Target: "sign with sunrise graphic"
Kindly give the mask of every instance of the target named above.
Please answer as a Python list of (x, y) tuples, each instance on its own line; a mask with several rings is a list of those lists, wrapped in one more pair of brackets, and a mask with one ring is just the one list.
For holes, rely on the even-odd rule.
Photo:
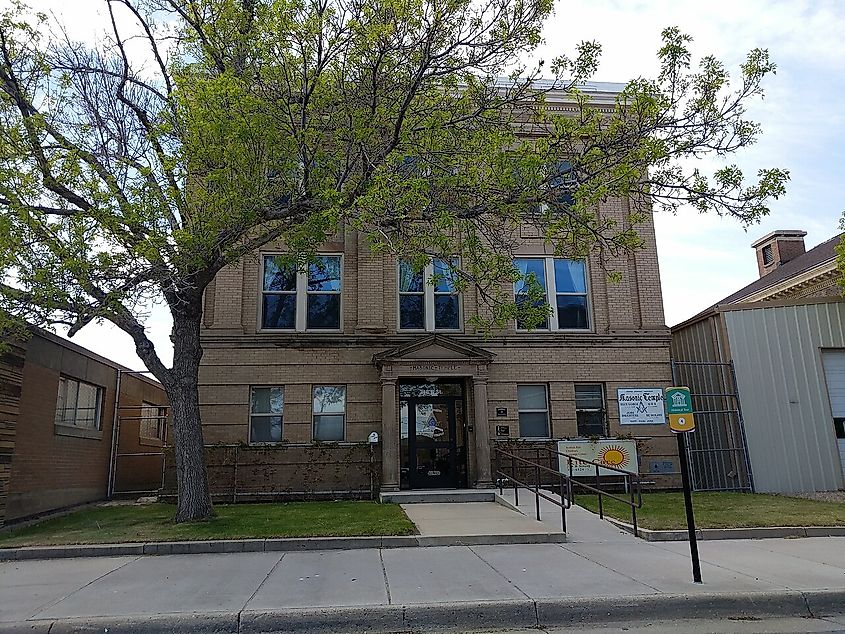
[[(607, 439), (608, 440), (588, 441), (590, 440), (558, 441), (558, 451), (573, 457), (600, 463), (607, 466), (636, 472), (638, 468), (636, 441)], [(572, 476), (584, 476), (595, 475), (595, 467), (584, 463), (572, 461)], [(559, 456), (559, 468), (562, 473), (569, 473), (569, 459)], [(599, 468), (599, 476), (617, 475), (617, 473), (609, 469)]]

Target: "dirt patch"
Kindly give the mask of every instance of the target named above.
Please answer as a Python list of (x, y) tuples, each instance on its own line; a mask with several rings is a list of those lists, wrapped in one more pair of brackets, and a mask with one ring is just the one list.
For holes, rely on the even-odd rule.
[(824, 492), (788, 493), (781, 494), (788, 497), (795, 497), (805, 499), (827, 502), (841, 503), (845, 505), (845, 491), (828, 491)]

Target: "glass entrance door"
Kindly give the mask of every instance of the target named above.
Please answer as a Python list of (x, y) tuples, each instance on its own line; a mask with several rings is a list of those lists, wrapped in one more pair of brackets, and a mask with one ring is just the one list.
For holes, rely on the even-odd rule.
[(466, 485), (466, 452), (462, 389), (459, 383), (423, 383), (400, 385), (400, 443), (402, 467), (401, 482), (403, 488), (417, 489), (432, 488), (456, 488)]

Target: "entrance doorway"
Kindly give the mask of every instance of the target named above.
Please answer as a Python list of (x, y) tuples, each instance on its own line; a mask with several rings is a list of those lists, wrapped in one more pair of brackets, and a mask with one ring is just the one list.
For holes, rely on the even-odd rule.
[(454, 380), (400, 382), (399, 386), (400, 408), (400, 452), (401, 456), (400, 487), (406, 489), (458, 488), (467, 486), (466, 424), (464, 406), (463, 382)]

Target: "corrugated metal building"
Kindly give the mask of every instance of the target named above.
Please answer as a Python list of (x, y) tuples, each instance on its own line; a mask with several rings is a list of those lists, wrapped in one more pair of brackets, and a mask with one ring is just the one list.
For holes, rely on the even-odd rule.
[[(741, 403), (748, 454), (755, 490), (761, 492), (825, 491), (843, 488), (843, 462), (840, 452), (834, 419), (845, 416), (845, 303), (821, 299), (733, 305), (716, 309), (710, 314), (673, 332), (673, 358), (682, 361), (733, 363)], [(689, 381), (694, 392), (713, 393), (711, 386), (700, 384), (693, 375)]]
[[(756, 243), (761, 278), (722, 302), (672, 329), (672, 354), (676, 367), (676, 381), (689, 384), (697, 411), (705, 411), (690, 454), (697, 489), (752, 488), (759, 492), (806, 492), (845, 489), (845, 303), (835, 285), (835, 249), (839, 236), (804, 254), (802, 240), (798, 254), (772, 268), (771, 249), (765, 254), (761, 250), (775, 241), (775, 257), (784, 234), (794, 243), (799, 232), (776, 232)], [(738, 395), (735, 409), (725, 399), (729, 394)], [(719, 412), (719, 421), (709, 420), (707, 412)]]

